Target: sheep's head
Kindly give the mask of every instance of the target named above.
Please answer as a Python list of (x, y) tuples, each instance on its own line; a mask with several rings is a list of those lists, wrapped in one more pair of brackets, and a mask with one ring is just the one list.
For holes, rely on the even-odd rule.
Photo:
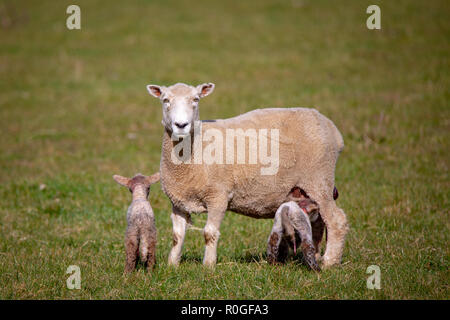
[(148, 196), (150, 190), (150, 186), (160, 180), (160, 173), (158, 172), (150, 176), (145, 176), (141, 174), (137, 174), (132, 179), (118, 175), (114, 175), (113, 178), (117, 183), (128, 188), (132, 194), (136, 190), (143, 192)]
[(199, 120), (199, 114), (198, 105), (200, 99), (210, 94), (214, 89), (215, 85), (212, 83), (205, 83), (195, 87), (180, 83), (167, 87), (155, 85), (148, 85), (147, 88), (150, 94), (155, 97), (160, 99), (163, 107), (163, 118), (162, 123), (167, 131), (178, 137), (186, 136), (192, 133), (194, 126), (194, 122)]

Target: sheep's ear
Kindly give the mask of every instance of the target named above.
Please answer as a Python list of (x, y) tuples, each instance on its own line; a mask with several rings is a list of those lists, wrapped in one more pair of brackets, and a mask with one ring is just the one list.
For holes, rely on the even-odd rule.
[(196, 87), (199, 95), (202, 98), (207, 96), (212, 93), (215, 87), (216, 86), (212, 83), (206, 83), (199, 85)]
[(113, 178), (117, 183), (123, 186), (129, 187), (128, 186), (128, 185), (130, 181), (130, 179), (119, 175), (114, 175)]
[(157, 98), (161, 98), (160, 97), (163, 92), (163, 87), (156, 85), (147, 85), (147, 89), (149, 93), (153, 96)]
[(153, 184), (159, 181), (160, 179), (160, 173), (158, 172), (150, 176), (146, 177), (146, 179), (149, 184)]

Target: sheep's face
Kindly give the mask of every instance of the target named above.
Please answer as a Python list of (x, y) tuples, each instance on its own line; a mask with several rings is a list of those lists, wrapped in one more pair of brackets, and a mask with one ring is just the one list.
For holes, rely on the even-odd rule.
[(169, 132), (176, 137), (183, 137), (192, 133), (194, 126), (194, 122), (199, 120), (199, 112), (198, 108), (199, 100), (208, 95), (214, 90), (214, 83), (209, 83), (201, 84), (196, 87), (190, 86), (182, 83), (178, 83), (169, 87), (153, 85), (148, 85), (147, 88), (150, 94), (155, 97), (160, 99), (163, 107), (163, 116), (162, 123), (168, 132)]

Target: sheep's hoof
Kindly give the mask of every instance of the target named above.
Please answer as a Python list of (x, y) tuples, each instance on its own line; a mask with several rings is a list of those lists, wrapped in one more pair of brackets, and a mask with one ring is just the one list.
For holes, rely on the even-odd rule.
[(216, 263), (214, 262), (205, 262), (204, 261), (203, 266), (210, 269), (214, 269), (216, 265)]
[(203, 265), (208, 268), (214, 269), (216, 265), (216, 261), (214, 260), (206, 260), (206, 258), (203, 262)]
[(325, 269), (330, 268), (334, 266), (340, 265), (341, 261), (338, 259), (326, 259), (326, 257), (323, 257), (321, 265), (322, 269)]
[(180, 263), (181, 258), (171, 253), (169, 256), (168, 260), (168, 264), (169, 266), (178, 267)]
[(170, 267), (174, 267), (175, 268), (179, 267), (179, 264), (181, 263), (172, 261), (169, 260), (168, 262), (168, 266)]

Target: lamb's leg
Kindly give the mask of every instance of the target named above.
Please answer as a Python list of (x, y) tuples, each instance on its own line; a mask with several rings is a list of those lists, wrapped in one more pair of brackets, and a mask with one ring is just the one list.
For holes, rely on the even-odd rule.
[(137, 231), (135, 228), (128, 228), (126, 234), (125, 240), (126, 260), (125, 268), (124, 273), (128, 273), (132, 272), (135, 268), (137, 263), (137, 261), (139, 254), (139, 245)]
[(169, 255), (168, 264), (171, 265), (178, 266), (180, 262), (181, 257), (181, 253), (184, 241), (189, 217), (189, 213), (184, 213), (175, 207), (173, 205), (173, 211), (171, 215), (172, 222), (173, 226), (173, 246)]
[(287, 258), (289, 254), (289, 251), (290, 245), (287, 239), (283, 237), (279, 245), (278, 249), (277, 262), (281, 263), (285, 263)]
[(325, 267), (335, 265), (341, 262), (345, 241), (345, 237), (349, 229), (346, 216), (343, 210), (337, 207), (334, 200), (330, 199), (331, 200), (319, 200), (321, 215), (325, 223), (327, 230), (327, 241), (325, 253), (323, 257), (323, 266)]
[(141, 227), (140, 236), (141, 234), (140, 241), (140, 248), (141, 260), (144, 264), (147, 270), (147, 271), (151, 271), (156, 261), (156, 238), (157, 240), (156, 230), (154, 226), (154, 220), (149, 224), (144, 223)]
[(147, 250), (146, 265), (147, 271), (151, 271), (153, 268), (156, 262), (156, 238), (151, 238), (147, 247), (148, 248)]
[(267, 251), (267, 260), (269, 264), (275, 264), (280, 261), (279, 260), (279, 254), (280, 246), (282, 242), (282, 231), (280, 230), (272, 230), (268, 240)]
[(311, 222), (313, 240), (316, 253), (315, 256), (318, 263), (321, 259), (321, 250), (320, 245), (323, 238), (324, 228), (325, 230), (325, 224), (320, 215), (320, 213), (318, 217), (315, 221)]
[(205, 251), (203, 263), (205, 266), (214, 267), (216, 263), (217, 257), (217, 248), (218, 242), (220, 235), (220, 226), (225, 214), (227, 208), (225, 201), (222, 206), (217, 205), (213, 207), (208, 207), (208, 216), (206, 224), (204, 228), (205, 247)]
[(291, 214), (291, 218), (297, 235), (301, 240), (301, 248), (303, 255), (304, 260), (310, 268), (316, 271), (321, 271), (316, 261), (315, 256), (316, 251), (314, 246), (312, 228), (310, 223), (309, 216), (301, 208), (299, 213), (295, 215)]

